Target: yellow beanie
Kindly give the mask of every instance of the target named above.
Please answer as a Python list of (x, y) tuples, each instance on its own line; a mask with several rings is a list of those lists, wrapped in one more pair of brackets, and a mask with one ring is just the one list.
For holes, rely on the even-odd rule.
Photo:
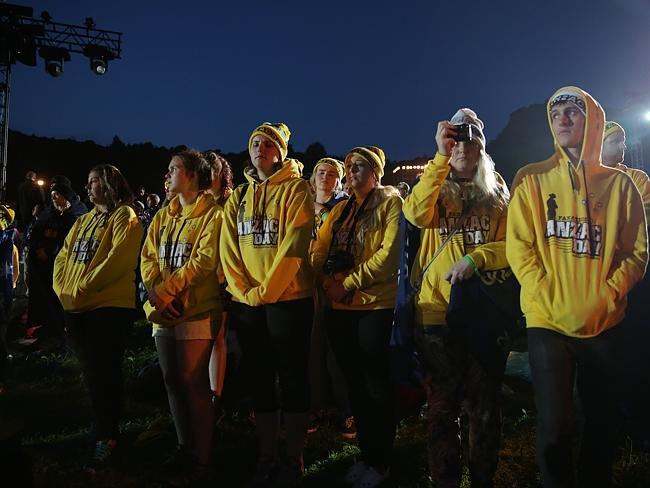
[(386, 161), (384, 152), (380, 148), (373, 146), (369, 146), (367, 147), (357, 147), (352, 149), (345, 158), (345, 165), (346, 169), (351, 163), (351, 160), (354, 155), (360, 156), (371, 165), (372, 169), (376, 176), (379, 182), (384, 174), (384, 169)]
[(345, 173), (345, 168), (344, 163), (340, 161), (330, 157), (326, 157), (321, 159), (315, 164), (313, 172), (315, 173), (318, 167), (323, 164), (326, 164), (334, 167), (338, 174), (339, 180), (343, 180)]
[(604, 130), (603, 140), (605, 140), (608, 136), (617, 131), (621, 131), (624, 135), (626, 133), (625, 132), (622, 126), (616, 122), (612, 121), (606, 121), (605, 125)]
[(248, 148), (250, 153), (253, 139), (256, 135), (261, 135), (271, 140), (276, 146), (280, 152), (281, 160), (282, 162), (286, 159), (288, 151), (288, 144), (291, 132), (286, 124), (282, 123), (273, 123), (265, 122), (254, 130), (249, 139)]

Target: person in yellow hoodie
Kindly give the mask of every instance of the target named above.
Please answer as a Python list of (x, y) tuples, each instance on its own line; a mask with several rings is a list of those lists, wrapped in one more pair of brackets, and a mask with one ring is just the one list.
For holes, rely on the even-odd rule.
[(221, 324), (222, 305), (220, 285), (217, 277), (219, 237), (223, 213), (222, 208), (206, 190), (212, 185), (211, 169), (207, 160), (196, 150), (184, 150), (171, 157), (166, 177), (170, 190), (176, 194), (167, 206), (156, 213), (149, 227), (141, 256), (141, 275), (149, 297), (143, 309), (154, 325), (153, 331), (178, 442), (177, 450), (163, 466), (171, 486), (183, 486), (209, 480), (213, 473), (211, 456), (214, 424), (214, 411), (210, 386), (209, 365), (215, 339), (218, 335)]
[(351, 197), (335, 206), (321, 226), (312, 247), (312, 264), (327, 300), (323, 318), (331, 347), (347, 381), (349, 398), (357, 427), (361, 459), (350, 468), (345, 476), (346, 483), (369, 488), (380, 485), (389, 475), (389, 467), (395, 432), (395, 415), (389, 364), (389, 346), (396, 295), (399, 252), (399, 217), (403, 203), (396, 188), (380, 185), (386, 163), (384, 152), (379, 148), (372, 146), (353, 148), (345, 158), (346, 178), (352, 190)]
[(569, 86), (560, 89), (551, 96), (547, 104), (548, 121), (554, 138), (555, 152), (549, 159), (523, 167), (514, 178), (507, 228), (506, 256), (521, 285), (521, 304), (528, 326), (528, 344), (537, 413), (537, 458), (545, 487), (575, 486), (572, 434), (574, 430), (573, 390), (576, 383), (585, 418), (584, 430), (577, 464), (577, 484), (591, 487), (609, 486), (615, 443), (616, 419), (613, 406), (620, 359), (615, 355), (626, 330), (621, 323), (624, 318), (628, 291), (643, 277), (648, 260), (646, 223), (640, 196), (631, 178), (623, 172), (600, 164), (605, 120), (604, 111), (592, 96), (580, 88)]
[[(624, 406), (627, 417), (626, 422), (632, 426), (632, 435), (638, 434), (642, 431), (648, 432), (650, 425), (647, 415), (650, 404), (650, 357), (647, 353), (647, 345), (650, 341), (650, 329), (647, 322), (647, 300), (650, 295), (650, 278), (646, 272), (645, 278), (635, 285), (629, 294), (625, 320), (628, 330), (623, 348), (626, 353), (621, 367), (626, 373), (621, 383), (624, 392), (621, 402)], [(607, 121), (605, 125), (602, 155), (602, 164), (622, 171), (630, 177), (639, 191), (643, 202), (647, 225), (650, 226), (650, 179), (644, 171), (626, 166), (624, 162), (626, 143), (625, 131), (621, 125), (613, 121)], [(639, 427), (645, 425), (645, 429)]]
[(135, 304), (135, 273), (143, 230), (132, 207), (133, 194), (121, 172), (114, 165), (99, 165), (90, 170), (86, 187), (90, 201), (95, 205), (93, 210), (77, 219), (68, 234), (54, 264), (53, 288), (64, 308), (67, 331), (72, 345), (80, 362), (94, 411), (96, 444), (91, 458), (85, 467), (89, 472), (106, 466), (117, 443), (119, 431), (118, 427), (123, 400), (122, 364), (126, 337), (132, 323)]
[[(472, 109), (462, 108), (448, 121), (439, 121), (436, 134), (437, 152), (433, 160), (429, 161), (421, 177), (404, 203), (404, 216), (414, 225), (422, 229), (422, 240), (411, 275), (414, 288), (419, 291), (415, 298), (415, 321), (414, 340), (426, 371), (425, 390), (427, 395), (428, 441), (428, 462), (431, 476), (437, 486), (460, 487), (462, 468), (459, 419), (463, 410), (467, 414), (469, 429), (469, 470), (473, 486), (491, 486), (497, 465), (501, 431), (500, 393), (503, 370), (491, 375), (484, 366), (451, 331), (446, 322), (446, 316), (450, 301), (451, 286), (472, 277), (475, 273), (507, 267), (505, 255), (506, 211), (509, 195), (506, 184), (494, 168), (494, 162), (485, 150), (484, 124)], [(469, 139), (458, 136), (460, 124), (468, 125), (472, 135)]]
[(625, 131), (621, 125), (613, 121), (607, 121), (605, 124), (603, 145), (602, 152), (602, 165), (617, 169), (622, 171), (630, 176), (641, 195), (645, 211), (646, 218), (646, 222), (650, 223), (650, 179), (647, 174), (643, 170), (629, 167), (623, 164), (624, 160), (626, 145), (626, 138)]
[[(308, 378), (308, 359), (313, 310), (313, 277), (308, 254), (314, 219), (313, 199), (307, 182), (301, 178), (302, 163), (287, 157), (290, 129), (283, 123), (263, 123), (253, 131), (249, 139), (250, 165), (243, 171), (248, 183), (237, 187), (225, 205), (223, 230), (220, 245), (220, 252), (228, 291), (232, 294), (231, 325), (236, 331), (242, 352), (242, 362), (252, 395), (259, 445), (259, 459), (250, 485), (263, 485), (274, 480), (281, 485), (289, 486), (298, 483), (304, 473), (302, 453), (306, 434), (310, 397)], [(284, 411), (288, 459), (280, 466), (278, 451), (280, 408)], [(279, 377), (280, 399), (275, 379)]]

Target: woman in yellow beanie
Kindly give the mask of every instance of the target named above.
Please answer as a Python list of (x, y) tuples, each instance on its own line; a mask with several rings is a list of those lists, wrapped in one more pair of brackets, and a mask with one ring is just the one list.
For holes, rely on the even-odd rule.
[[(244, 171), (247, 183), (238, 187), (225, 205), (223, 230), (220, 246), (223, 269), (232, 298), (231, 325), (236, 330), (242, 353), (242, 364), (248, 365), (245, 373), (252, 395), (259, 442), (259, 460), (250, 484), (260, 486), (275, 481), (277, 485), (292, 486), (298, 483), (303, 473), (302, 451), (306, 434), (310, 395), (308, 381), (308, 362), (310, 335), (313, 313), (313, 276), (308, 257), (314, 218), (313, 199), (307, 182), (301, 178), (302, 165), (298, 160), (286, 159), (290, 132), (285, 124), (264, 123), (255, 129), (249, 139), (250, 164)], [(287, 461), (280, 466), (278, 451), (280, 408), (283, 412), (287, 443)], [(275, 379), (279, 377), (280, 393)]]
[(331, 346), (347, 380), (352, 409), (357, 425), (361, 458), (346, 474), (345, 481), (357, 487), (369, 488), (379, 485), (387, 478), (395, 431), (394, 405), (389, 367), (389, 345), (396, 294), (399, 246), (399, 217), (403, 203), (396, 188), (380, 186), (380, 181), (384, 171), (385, 155), (381, 149), (374, 147), (356, 147), (345, 158), (346, 177), (352, 190), (350, 200), (337, 204), (319, 230), (317, 238), (312, 247), (312, 263), (328, 301), (324, 318)]

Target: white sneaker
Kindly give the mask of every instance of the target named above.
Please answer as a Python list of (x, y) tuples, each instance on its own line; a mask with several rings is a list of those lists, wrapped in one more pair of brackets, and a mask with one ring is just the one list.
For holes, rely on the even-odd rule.
[(366, 472), (369, 468), (363, 461), (358, 461), (349, 469), (344, 477), (344, 481), (346, 484), (353, 485), (363, 477)]
[(390, 471), (388, 468), (383, 475), (376, 470), (372, 467), (369, 467), (363, 475), (353, 486), (355, 488), (374, 488), (380, 485), (389, 477)]

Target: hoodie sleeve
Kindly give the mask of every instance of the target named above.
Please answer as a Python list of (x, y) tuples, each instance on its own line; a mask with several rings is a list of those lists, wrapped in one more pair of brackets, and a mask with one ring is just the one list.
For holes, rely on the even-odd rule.
[(343, 281), (343, 285), (346, 290), (363, 289), (371, 285), (385, 281), (396, 275), (399, 267), (399, 219), (402, 208), (402, 201), (400, 197), (395, 196), (389, 198), (386, 203), (386, 215), (384, 223), (383, 238), (379, 250), (373, 254), (371, 258), (359, 264), (352, 271)]
[(237, 188), (226, 202), (223, 215), (223, 231), (220, 238), (219, 251), (224, 275), (228, 286), (228, 290), (236, 301), (246, 303), (246, 294), (252, 286), (245, 272), (245, 266), (241, 255), (237, 225), (237, 215), (242, 198), (242, 192), (249, 186)]
[(533, 225), (533, 218), (527, 193), (526, 184), (518, 174), (515, 178), (508, 211), (506, 238), (505, 244), (507, 260), (515, 275), (522, 286), (532, 290), (542, 281), (546, 273), (535, 248), (535, 231)]
[(617, 293), (618, 297), (626, 296), (635, 284), (643, 278), (648, 260), (648, 247), (645, 215), (637, 210), (642, 206), (641, 196), (637, 190), (630, 185), (626, 194), (625, 205), (620, 217), (618, 236), (618, 247), (612, 268), (609, 273), (608, 284)]
[(161, 277), (158, 252), (159, 250), (159, 235), (161, 215), (157, 213), (148, 227), (147, 236), (143, 244), (141, 254), (140, 271), (143, 283), (146, 289), (150, 290), (160, 283)]
[(403, 211), (407, 220), (419, 228), (433, 227), (437, 200), (441, 189), (447, 176), (450, 173), (449, 156), (443, 156), (437, 153), (433, 160), (429, 161), (420, 180), (414, 187), (412, 191), (406, 198), (403, 205)]
[(116, 210), (111, 230), (111, 248), (105, 259), (91, 270), (81, 279), (78, 288), (81, 293), (89, 291), (99, 291), (112, 282), (118, 280), (127, 271), (135, 270), (137, 263), (137, 257), (143, 233), (143, 229), (134, 212), (127, 206), (122, 206)]
[(164, 280), (155, 286), (155, 292), (160, 296), (163, 301), (170, 301), (180, 293), (189, 287), (194, 283), (211, 276), (215, 275), (218, 261), (218, 239), (220, 234), (223, 218), (223, 212), (215, 209), (213, 218), (210, 218), (205, 226), (197, 243), (197, 251), (195, 256), (189, 260), (181, 267), (177, 269)]
[(73, 225), (70, 231), (65, 238), (63, 246), (55, 258), (53, 276), (53, 289), (59, 298), (63, 287), (65, 273), (66, 271), (66, 265), (68, 258), (68, 254), (75, 239), (78, 232), (78, 228), (80, 224), (80, 218)]
[(308, 266), (309, 249), (314, 222), (314, 207), (312, 194), (309, 190), (307, 182), (301, 179), (295, 186), (292, 194), (287, 202), (287, 208), (284, 226), (285, 231), (282, 241), (278, 243), (278, 250), (271, 267), (264, 280), (259, 286), (250, 289), (246, 294), (246, 302), (253, 306), (277, 302), (296, 275), (301, 266)]
[(644, 208), (645, 212), (646, 220), (646, 225), (650, 225), (650, 180), (647, 174), (640, 170), (636, 170), (631, 175), (634, 183), (640, 193)]
[(479, 270), (494, 270), (508, 267), (508, 262), (506, 258), (506, 242), (507, 220), (507, 211), (505, 209), (497, 216), (496, 229), (493, 241), (479, 246), (467, 254), (477, 266)]

